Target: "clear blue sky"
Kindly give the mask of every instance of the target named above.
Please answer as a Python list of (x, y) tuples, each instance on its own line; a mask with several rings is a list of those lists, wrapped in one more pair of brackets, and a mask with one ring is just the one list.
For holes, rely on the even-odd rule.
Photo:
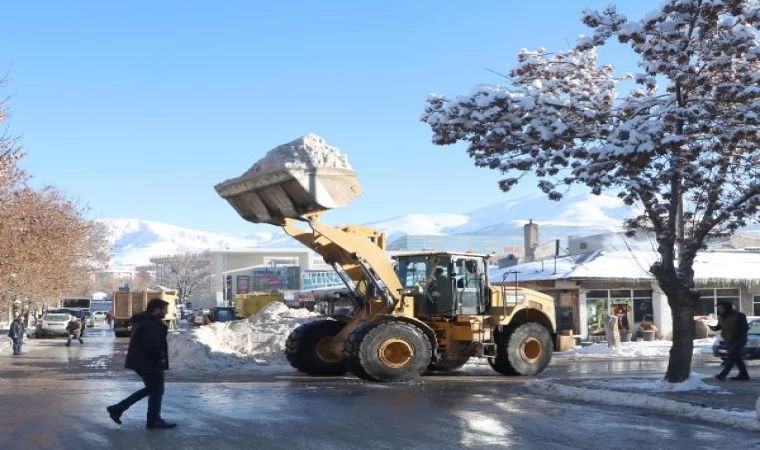
[[(507, 72), (520, 48), (543, 46), (551, 50), (568, 48), (579, 34), (590, 32), (578, 19), (583, 7), (603, 8), (610, 0), (490, 1), (275, 2), (227, 1), (48, 1), (3, 2), (0, 71), (8, 73), (2, 94), (12, 96), (8, 133), (19, 136), (28, 155), (23, 164), (40, 184), (54, 184), (91, 207), (91, 218), (123, 217), (152, 220), (209, 231), (238, 232), (274, 230), (245, 223), (213, 190), (214, 184), (242, 173), (269, 149), (313, 131), (348, 154), (366, 194), (352, 204), (327, 216), (330, 222), (364, 223), (409, 213), (465, 212), (510, 199), (497, 188), (498, 172), (476, 168), (461, 147), (432, 146), (430, 128), (418, 121), (428, 93), (465, 94), (476, 84), (503, 81), (483, 68)], [(618, 1), (619, 9), (634, 18), (659, 5), (659, 0)], [(631, 59), (610, 50), (607, 60), (633, 69)], [(532, 182), (511, 195), (536, 192)]]

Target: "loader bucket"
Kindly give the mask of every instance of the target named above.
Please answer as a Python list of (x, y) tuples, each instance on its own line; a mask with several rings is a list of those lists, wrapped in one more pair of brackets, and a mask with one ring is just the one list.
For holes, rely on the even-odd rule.
[(253, 223), (266, 223), (281, 226), (286, 218), (298, 218), (303, 216), (345, 206), (362, 193), (354, 170), (324, 167), (308, 168), (291, 168), (283, 166), (266, 172), (247, 173), (241, 176), (216, 185), (215, 189), (222, 198), (226, 199), (242, 218)]

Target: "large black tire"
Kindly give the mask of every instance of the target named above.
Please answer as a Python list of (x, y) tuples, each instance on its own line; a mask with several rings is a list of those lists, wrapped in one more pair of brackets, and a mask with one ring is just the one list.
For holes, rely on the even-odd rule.
[(321, 320), (301, 325), (291, 332), (286, 342), (285, 355), (291, 366), (301, 372), (312, 375), (341, 375), (346, 373), (347, 369), (342, 358), (335, 358), (323, 350), (324, 346), (345, 327), (344, 323), (332, 320)]
[(420, 329), (409, 323), (392, 320), (383, 322), (363, 324), (351, 333), (344, 344), (344, 357), (347, 369), (360, 378), (383, 382), (400, 382), (412, 380), (421, 376), (431, 363), (432, 351), (431, 343)]
[(545, 327), (535, 322), (529, 322), (519, 326), (506, 334), (497, 337), (497, 354), (495, 358), (489, 360), (491, 367), (496, 371), (504, 375), (531, 376), (541, 373), (548, 365), (551, 360), (553, 348), (551, 335)]
[(460, 368), (468, 362), (469, 357), (462, 357), (464, 358), (448, 359), (441, 359), (435, 363), (430, 365), (428, 369), (432, 371), (438, 371), (442, 372), (453, 371)]

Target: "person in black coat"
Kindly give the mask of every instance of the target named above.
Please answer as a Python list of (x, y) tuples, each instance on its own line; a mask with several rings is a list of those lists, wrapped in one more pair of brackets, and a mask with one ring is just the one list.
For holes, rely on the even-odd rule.
[(721, 372), (714, 377), (723, 382), (735, 364), (739, 370), (739, 375), (731, 378), (735, 380), (749, 380), (749, 377), (746, 366), (741, 357), (741, 353), (747, 343), (748, 323), (745, 314), (733, 309), (733, 304), (727, 300), (719, 300), (717, 305), (718, 319), (718, 326), (708, 326), (714, 331), (721, 330), (721, 337), (725, 340), (727, 352), (726, 359)]
[(23, 316), (19, 314), (15, 318), (10, 327), (8, 335), (12, 340), (13, 351), (13, 355), (20, 355), (25, 331), (23, 323)]
[(162, 320), (168, 312), (168, 303), (155, 297), (149, 301), (145, 312), (134, 315), (130, 320), (132, 327), (125, 365), (126, 369), (133, 369), (141, 378), (145, 387), (118, 403), (106, 408), (109, 415), (114, 422), (121, 424), (121, 416), (130, 407), (143, 398), (148, 397), (147, 428), (173, 428), (177, 424), (164, 421), (161, 417), (161, 407), (164, 390), (164, 371), (169, 369), (167, 337), (168, 328)]

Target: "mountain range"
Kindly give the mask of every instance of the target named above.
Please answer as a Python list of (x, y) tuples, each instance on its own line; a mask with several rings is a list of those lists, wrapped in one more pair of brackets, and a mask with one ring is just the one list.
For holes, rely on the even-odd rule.
[[(522, 236), (524, 224), (531, 220), (539, 224), (539, 234), (541, 243), (553, 239), (563, 239), (573, 235), (578, 236), (621, 231), (622, 220), (635, 215), (635, 210), (613, 196), (584, 194), (569, 195), (558, 202), (550, 201), (542, 193), (513, 199), (465, 213), (407, 214), (363, 225), (378, 229), (386, 233), (388, 243), (406, 234), (415, 235), (453, 235), (457, 234)], [(109, 228), (112, 248), (111, 267), (134, 266), (148, 264), (150, 257), (205, 250), (211, 248), (281, 247), (299, 247), (300, 244), (274, 227), (272, 232), (244, 234), (213, 233), (161, 223), (137, 219), (98, 219)]]

